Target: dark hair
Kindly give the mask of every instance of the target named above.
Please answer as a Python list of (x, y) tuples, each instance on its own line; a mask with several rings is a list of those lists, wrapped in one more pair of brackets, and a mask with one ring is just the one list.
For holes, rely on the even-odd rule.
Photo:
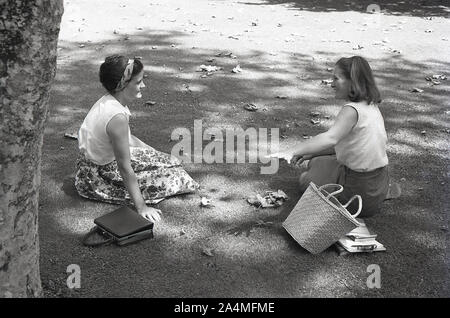
[[(101, 64), (99, 74), (100, 81), (105, 89), (110, 93), (114, 93), (117, 86), (121, 79), (123, 75), (128, 62), (128, 58), (118, 55), (112, 55), (105, 58), (105, 61)], [(143, 66), (142, 62), (138, 59), (134, 59), (133, 71), (131, 78), (132, 78), (138, 74), (143, 70)]]
[(345, 77), (350, 81), (350, 85), (348, 95), (349, 99), (353, 102), (358, 102), (365, 99), (369, 105), (371, 102), (380, 103), (381, 101), (381, 96), (374, 79), (371, 68), (368, 63), (363, 57), (358, 56), (354, 56), (349, 58), (342, 58), (337, 61), (336, 65), (342, 70)]

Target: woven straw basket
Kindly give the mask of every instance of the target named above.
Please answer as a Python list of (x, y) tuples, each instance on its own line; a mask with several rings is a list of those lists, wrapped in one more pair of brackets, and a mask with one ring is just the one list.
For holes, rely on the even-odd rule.
[[(355, 219), (361, 211), (362, 207), (362, 198), (358, 195), (353, 196), (344, 206), (333, 196), (343, 191), (343, 186), (336, 184), (327, 184), (318, 188), (312, 181), (302, 196), (283, 224), (283, 226), (292, 237), (304, 248), (313, 254), (317, 254), (323, 251), (339, 240), (343, 236), (361, 224)], [(354, 199), (358, 199), (359, 203), (358, 211), (353, 216), (346, 208)], [(325, 189), (337, 188), (339, 189), (330, 193)]]

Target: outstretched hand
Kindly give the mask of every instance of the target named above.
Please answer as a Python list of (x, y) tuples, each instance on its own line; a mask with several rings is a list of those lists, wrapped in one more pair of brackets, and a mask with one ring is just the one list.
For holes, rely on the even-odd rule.
[(293, 157), (293, 154), (290, 152), (277, 152), (279, 153), (274, 153), (269, 155), (270, 158), (274, 158), (283, 159), (287, 161), (290, 164)]
[(277, 158), (286, 160), (289, 164), (293, 164), (291, 165), (298, 166), (305, 161), (313, 158), (313, 155), (295, 155), (291, 152), (277, 152), (279, 153), (274, 153), (269, 156), (271, 158)]

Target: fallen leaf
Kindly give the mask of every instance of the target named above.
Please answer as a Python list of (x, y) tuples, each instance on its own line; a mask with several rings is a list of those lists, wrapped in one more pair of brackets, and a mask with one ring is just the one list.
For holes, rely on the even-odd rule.
[(205, 197), (201, 197), (201, 199), (200, 206), (203, 207), (207, 207), (211, 206), (212, 203), (211, 200)]
[(392, 53), (396, 53), (401, 54), (401, 51), (397, 49), (389, 48), (389, 49)]
[(64, 137), (71, 139), (77, 140), (78, 139), (78, 135), (77, 132), (66, 132), (64, 135)]
[(279, 189), (277, 192), (273, 192), (269, 191), (268, 193), (275, 198), (280, 199), (287, 200), (288, 198), (287, 194), (283, 191)]
[(261, 204), (261, 202), (259, 198), (258, 199), (258, 195), (254, 196), (252, 196), (247, 198), (247, 202), (252, 205), (258, 206), (258, 208)]
[(245, 105), (244, 103), (244, 107), (243, 105), (244, 109), (245, 109), (249, 111), (256, 111), (258, 108), (255, 104), (251, 103), (246, 103)]
[(233, 68), (231, 72), (234, 73), (240, 73), (242, 72), (242, 68), (241, 70), (240, 65), (238, 65), (234, 68)]
[(207, 256), (212, 257), (214, 256), (213, 251), (211, 248), (204, 248), (202, 251), (203, 254)]
[(267, 191), (265, 192), (265, 196), (263, 197), (259, 194), (247, 198), (248, 203), (257, 207), (265, 208), (269, 208), (278, 207), (282, 205), (284, 201), (288, 199), (288, 196), (281, 190), (279, 190), (275, 192), (273, 191)]
[(220, 70), (220, 68), (216, 66), (212, 65), (204, 65), (202, 64), (197, 71), (200, 72), (205, 72), (210, 73), (215, 72), (219, 70)]
[(436, 75), (429, 76), (425, 78), (427, 81), (440, 80), (447, 80), (447, 76), (443, 74), (434, 74)]

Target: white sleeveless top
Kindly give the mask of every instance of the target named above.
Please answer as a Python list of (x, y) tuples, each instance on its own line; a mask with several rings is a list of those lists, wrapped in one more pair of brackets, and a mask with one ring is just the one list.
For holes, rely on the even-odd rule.
[(358, 112), (358, 118), (357, 122), (349, 134), (335, 146), (335, 150), (338, 162), (343, 164), (352, 170), (364, 172), (371, 171), (384, 166), (388, 165), (388, 158), (386, 152), (387, 136), (382, 115), (377, 105), (373, 104), (368, 105), (366, 101), (346, 104), (346, 106), (351, 106)]
[[(105, 165), (115, 160), (112, 144), (106, 130), (106, 126), (113, 117), (119, 114), (124, 114), (128, 120), (131, 114), (127, 106), (124, 106), (117, 101), (112, 95), (106, 94), (95, 103), (90, 110), (84, 120), (78, 132), (78, 142), (80, 151), (84, 154), (86, 158), (99, 165)], [(128, 129), (129, 139), (131, 139), (130, 129)]]

